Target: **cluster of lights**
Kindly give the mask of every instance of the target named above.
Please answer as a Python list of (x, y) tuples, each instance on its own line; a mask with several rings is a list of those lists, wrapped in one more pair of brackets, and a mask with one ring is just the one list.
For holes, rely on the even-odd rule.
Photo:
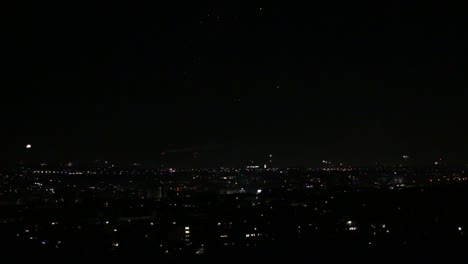
[(185, 229), (185, 240), (188, 244), (190, 241), (190, 228), (191, 227), (187, 226), (183, 229)]
[(332, 167), (334, 168), (323, 168), (320, 170), (329, 172), (332, 171), (336, 171), (349, 172), (354, 170), (351, 168), (338, 168)]
[(256, 234), (254, 233), (250, 233), (252, 234), (246, 234), (245, 237), (248, 238), (261, 236), (261, 234), (260, 233)]

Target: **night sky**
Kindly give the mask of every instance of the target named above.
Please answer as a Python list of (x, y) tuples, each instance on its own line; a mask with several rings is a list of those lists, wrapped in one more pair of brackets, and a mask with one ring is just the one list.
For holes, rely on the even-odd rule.
[(48, 162), (111, 160), (120, 164), (139, 162), (149, 165), (158, 164), (161, 152), (165, 152), (172, 164), (182, 166), (239, 166), (253, 160), (261, 165), (271, 153), (277, 166), (315, 166), (324, 159), (356, 165), (370, 165), (376, 162), (396, 162), (407, 153), (415, 162), (430, 163), (439, 157), (458, 163), (468, 163), (468, 128), (467, 55), (468, 39), (465, 10), (423, 2), (416, 4), (411, 1), (333, 2), (303, 6), (283, 0), (283, 4), (215, 4), (203, 6), (199, 3), (151, 6), (110, 4), (105, 6), (47, 7), (19, 12), (6, 10), (1, 48), (2, 65), (0, 117), (2, 121), (0, 136), (0, 159), (5, 165), (21, 159), (26, 144), (32, 144), (36, 159)]

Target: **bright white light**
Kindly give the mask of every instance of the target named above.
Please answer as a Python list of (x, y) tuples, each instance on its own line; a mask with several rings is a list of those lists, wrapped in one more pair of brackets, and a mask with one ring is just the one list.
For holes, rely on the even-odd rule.
[(117, 229), (112, 230), (115, 232), (117, 232)]
[(352, 221), (347, 221), (347, 224), (350, 225), (352, 224)]
[(190, 232), (191, 231), (187, 230), (186, 229), (185, 234), (190, 234)]
[(458, 227), (458, 230), (461, 231), (462, 231), (462, 227)]
[(26, 149), (29, 149), (33, 146), (31, 144), (27, 144), (26, 147)]
[(250, 234), (246, 234), (246, 237), (249, 238), (250, 236)]
[(260, 189), (259, 189), (257, 190), (257, 194), (259, 194), (263, 191)]
[(186, 225), (185, 230), (189, 230), (191, 228), (187, 226)]

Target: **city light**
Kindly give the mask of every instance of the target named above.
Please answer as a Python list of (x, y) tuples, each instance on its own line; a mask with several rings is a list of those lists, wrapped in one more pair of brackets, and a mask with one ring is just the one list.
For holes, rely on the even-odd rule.
[[(198, 246), (206, 231), (220, 239), (219, 245), (248, 248), (263, 240), (273, 242), (272, 237), (277, 236), (280, 231), (270, 228), (268, 222), (277, 219), (284, 207), (300, 211), (305, 210), (313, 211), (317, 218), (327, 219), (332, 213), (340, 217), (329, 224), (335, 226), (329, 232), (344, 233), (352, 237), (371, 236), (381, 240), (389, 239), (390, 235), (401, 236), (398, 231), (399, 225), (405, 224), (392, 222), (392, 218), (372, 219), (370, 212), (375, 209), (372, 201), (381, 197), (370, 194), (369, 198), (358, 202), (351, 199), (350, 204), (357, 202), (354, 208), (366, 208), (363, 214), (350, 214), (346, 208), (340, 208), (339, 204), (344, 204), (357, 187), (373, 188), (376, 192), (382, 190), (406, 189), (417, 193), (429, 190), (426, 186), (451, 182), (456, 183), (467, 180), (466, 171), (454, 168), (429, 166), (425, 170), (415, 171), (401, 165), (384, 167), (376, 169), (334, 167), (332, 162), (324, 160), (326, 166), (304, 169), (286, 168), (275, 170), (262, 170), (256, 165), (250, 165), (248, 169), (225, 168), (217, 169), (174, 169), (154, 170), (143, 168), (113, 168), (109, 165), (102, 168), (81, 167), (79, 163), (62, 164), (61, 168), (48, 167), (43, 170), (34, 169), (30, 171), (30, 184), (15, 186), (9, 177), (4, 177), (5, 183), (2, 192), (20, 197), (24, 189), (41, 198), (38, 202), (48, 206), (63, 206), (64, 199), (62, 189), (64, 185), (71, 191), (77, 193), (73, 203), (85, 205), (89, 202), (86, 197), (91, 194), (103, 208), (97, 208), (107, 217), (106, 211), (111, 212), (119, 201), (127, 201), (126, 205), (129, 213), (135, 208), (150, 207), (157, 204), (169, 212), (174, 209), (195, 208), (192, 215), (196, 216), (198, 209), (205, 210), (213, 216), (213, 224), (199, 229), (198, 225), (189, 218), (176, 222), (177, 216), (171, 213), (167, 214), (139, 216), (124, 215), (118, 210), (112, 212), (118, 217), (96, 220), (95, 225), (100, 225), (116, 239), (118, 234), (118, 242), (108, 241), (114, 251), (126, 250), (128, 243), (132, 243), (127, 230), (142, 223), (147, 229), (135, 240), (142, 239), (149, 242), (154, 239), (162, 239), (161, 253), (168, 249), (171, 255), (189, 248)], [(53, 219), (44, 225), (39, 222), (34, 225), (23, 226), (15, 232), (17, 239), (44, 241), (58, 248), (58, 242), (52, 242), (45, 234), (59, 232), (70, 224), (66, 221)], [(217, 203), (233, 212), (243, 208), (255, 209), (255, 211), (242, 213), (237, 218), (230, 215), (223, 215), (223, 210), (213, 210), (211, 205), (200, 203), (196, 194), (204, 191), (206, 187), (202, 185), (200, 179), (208, 181), (212, 190), (219, 193)], [(295, 236), (299, 239), (319, 239), (321, 233), (312, 233), (318, 230), (326, 230), (317, 223), (304, 224), (298, 216), (292, 216), (290, 225), (296, 227)], [(120, 182), (91, 181), (78, 184), (74, 181), (78, 175), (118, 175), (124, 180)], [(411, 208), (411, 204), (400, 203), (394, 208), (389, 208), (389, 213), (404, 212), (404, 208)], [(461, 240), (465, 238), (461, 223), (451, 227)], [(184, 242), (184, 246), (172, 248), (166, 236)], [(90, 232), (89, 226), (81, 223), (75, 226), (74, 232)], [(315, 201), (308, 198), (308, 193), (320, 192)], [(297, 192), (293, 199), (285, 196), (285, 191)], [(273, 199), (281, 201), (282, 205), (276, 208)], [(207, 253), (211, 246), (217, 243), (214, 239), (207, 247)], [(25, 171), (18, 171), (18, 177), (24, 177)], [(152, 175), (148, 178), (137, 177), (137, 175)], [(257, 216), (264, 221), (253, 222)], [(119, 229), (123, 221), (125, 225), (124, 230)], [(379, 243), (372, 242), (372, 246), (379, 247)], [(281, 185), (284, 190), (273, 190)], [(62, 234), (59, 239), (65, 239), (67, 234)], [(338, 191), (343, 193), (338, 196), (334, 194)], [(410, 190), (408, 186), (419, 186)], [(389, 231), (389, 227), (398, 229)], [(172, 228), (165, 228), (168, 223)], [(40, 232), (45, 229), (47, 233)]]
[(39, 262), (39, 258), (72, 260), (143, 261), (193, 264), (197, 262), (397, 262), (468, 262), (452, 260), (458, 257), (468, 259), (468, 219), (464, 214), (468, 207), (468, 132), (463, 122), (468, 114), (467, 75), (463, 66), (468, 59), (465, 9), (441, 3), (418, 5), (406, 0), (394, 5), (381, 0), (368, 3), (321, 1), (311, 7), (290, 1), (281, 3), (207, 4), (200, 1), (184, 4), (173, 1), (153, 1), (148, 5), (134, 1), (129, 5), (77, 5), (71, 8), (41, 6), (36, 10), (8, 10), (7, 29), (2, 31), (5, 42), (2, 113), (3, 129), (0, 160), (0, 251), (6, 264), (10, 256), (19, 262), (24, 258)]

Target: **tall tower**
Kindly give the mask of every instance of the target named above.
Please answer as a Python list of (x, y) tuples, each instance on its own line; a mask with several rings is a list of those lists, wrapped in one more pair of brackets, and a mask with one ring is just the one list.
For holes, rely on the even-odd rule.
[(193, 160), (192, 167), (194, 168), (198, 168), (199, 166), (199, 159), (200, 153), (198, 152), (193, 152), (192, 154)]
[(410, 159), (409, 155), (404, 155), (402, 156), (403, 160), (403, 166), (407, 166), (409, 165), (409, 161)]
[(24, 155), (23, 157), (22, 166), (25, 168), (30, 168), (30, 165), (31, 167), (33, 162), (32, 153), (32, 146), (31, 144), (27, 144), (25, 147)]
[(165, 162), (165, 152), (162, 152), (161, 155), (161, 160), (160, 165), (161, 169), (164, 169), (166, 165)]

